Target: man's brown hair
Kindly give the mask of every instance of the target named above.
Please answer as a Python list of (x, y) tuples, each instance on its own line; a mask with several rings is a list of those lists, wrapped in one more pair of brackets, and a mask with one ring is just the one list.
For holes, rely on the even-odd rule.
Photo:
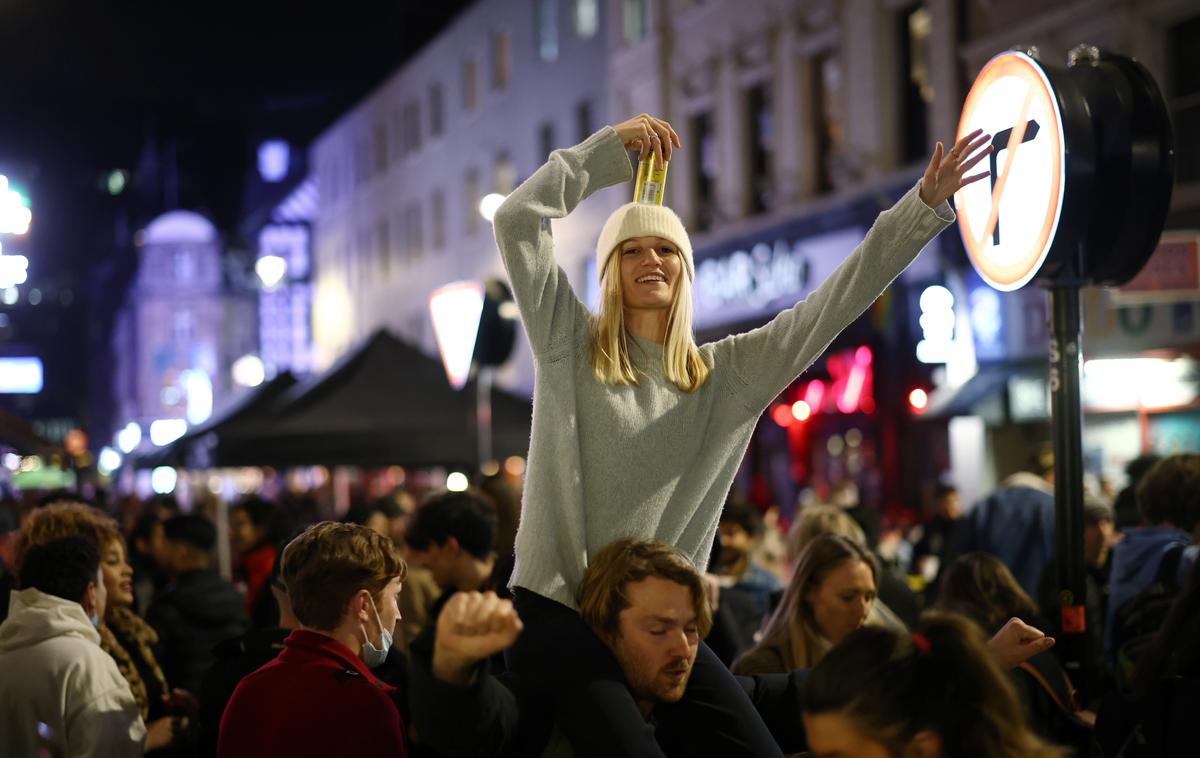
[(116, 522), (104, 512), (83, 503), (60, 501), (54, 504), (42, 507), (34, 511), (25, 527), (20, 533), (15, 550), (15, 560), (18, 575), (25, 555), (32, 547), (46, 544), (59, 538), (74, 537), (83, 539), (93, 546), (98, 554), (103, 555), (113, 542), (124, 542)]
[(362, 589), (368, 590), (378, 605), (383, 590), (392, 579), (398, 577), (403, 581), (407, 572), (406, 565), (391, 540), (364, 526), (344, 523), (322, 522), (308, 528), (287, 545), (283, 553), (281, 573), (295, 617), (306, 627), (321, 630), (331, 630), (337, 627), (354, 595)]
[(1141, 480), (1136, 491), (1137, 506), (1142, 516), (1149, 525), (1154, 526), (1166, 523), (1191, 533), (1200, 521), (1200, 453), (1182, 453), (1163, 458), (1150, 469)]
[(619, 634), (619, 614), (631, 605), (626, 592), (628, 585), (650, 577), (656, 577), (682, 585), (691, 591), (696, 617), (696, 624), (701, 638), (707, 635), (712, 625), (712, 614), (702, 578), (693, 565), (673, 547), (661, 542), (623, 538), (608, 544), (592, 558), (580, 586), (577, 599), (582, 618), (601, 639), (612, 640)]

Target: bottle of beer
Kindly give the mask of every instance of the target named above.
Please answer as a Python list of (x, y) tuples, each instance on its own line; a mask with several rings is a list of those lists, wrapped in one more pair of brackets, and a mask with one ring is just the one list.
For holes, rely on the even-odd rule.
[(640, 160), (636, 177), (633, 202), (650, 204), (662, 206), (664, 200), (667, 169), (667, 162), (663, 161), (661, 166), (657, 165), (656, 156), (652, 153)]

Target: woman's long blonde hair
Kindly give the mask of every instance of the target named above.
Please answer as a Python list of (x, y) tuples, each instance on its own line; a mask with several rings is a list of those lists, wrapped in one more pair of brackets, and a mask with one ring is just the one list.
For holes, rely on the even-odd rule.
[[(591, 325), (590, 356), (594, 375), (599, 382), (606, 384), (639, 385), (639, 375), (630, 358), (624, 319), (624, 310), (618, 245), (608, 256), (601, 278), (601, 299), (599, 313), (593, 317)], [(708, 378), (709, 369), (702, 359), (692, 332), (692, 304), (690, 283), (679, 277), (673, 287), (673, 295), (663, 351), (663, 375), (682, 392), (696, 392)]]
[[(764, 627), (761, 640), (744, 655), (750, 656), (763, 647), (770, 647), (783, 651), (784, 670), (813, 667), (828, 649), (828, 642), (821, 637), (817, 624), (806, 598), (809, 592), (819, 586), (832, 569), (848, 561), (862, 561), (871, 570), (874, 582), (878, 583), (878, 569), (871, 555), (861, 545), (846, 537), (834, 534), (824, 534), (816, 537), (804, 548), (795, 572), (777, 608)], [(734, 672), (740, 670), (735, 661)]]

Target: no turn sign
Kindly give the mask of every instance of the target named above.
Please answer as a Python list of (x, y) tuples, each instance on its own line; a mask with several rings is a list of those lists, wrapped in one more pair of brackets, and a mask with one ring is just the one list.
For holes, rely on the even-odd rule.
[(994, 288), (1006, 291), (1021, 288), (1036, 274), (1049, 253), (1061, 217), (1065, 185), (1065, 141), (1061, 114), (1050, 82), (1038, 62), (1022, 52), (1005, 52), (991, 59), (980, 73), (966, 99), (958, 129), (959, 138), (978, 128), (993, 135), (993, 152), (990, 157), (990, 180), (969, 184), (955, 195), (959, 229), (969, 256), (983, 279)]

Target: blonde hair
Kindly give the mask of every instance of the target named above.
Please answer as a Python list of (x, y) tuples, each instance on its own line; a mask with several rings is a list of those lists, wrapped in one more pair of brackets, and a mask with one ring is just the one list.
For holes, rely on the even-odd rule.
[[(606, 384), (639, 385), (639, 374), (629, 356), (628, 337), (625, 330), (623, 297), (619, 265), (619, 245), (609, 254), (601, 275), (601, 298), (599, 314), (593, 317), (591, 325), (590, 356), (594, 375), (597, 381)], [(692, 333), (692, 311), (691, 288), (681, 276), (673, 286), (673, 295), (663, 351), (663, 376), (682, 392), (696, 392), (708, 378), (709, 369), (702, 359)]]
[(865, 534), (856, 521), (841, 508), (828, 505), (810, 505), (802, 510), (800, 515), (793, 524), (787, 536), (787, 560), (793, 564), (798, 560), (805, 547), (817, 537), (823, 534), (834, 534), (844, 536), (861, 545), (866, 545)]
[(663, 542), (621, 538), (602, 548), (591, 560), (578, 590), (577, 597), (581, 617), (597, 636), (610, 641), (619, 637), (619, 615), (630, 606), (627, 590), (629, 585), (653, 577), (673, 582), (690, 589), (699, 637), (704, 638), (712, 628), (712, 614), (703, 580), (693, 565), (675, 548)]
[(878, 582), (878, 569), (872, 557), (861, 544), (841, 535), (825, 534), (817, 537), (805, 547), (795, 572), (777, 608), (764, 627), (761, 640), (734, 663), (733, 670), (741, 674), (766, 673), (753, 668), (758, 651), (763, 648), (775, 648), (783, 654), (783, 671), (812, 667), (828, 651), (828, 642), (823, 640), (806, 597), (810, 591), (818, 587), (832, 570), (846, 562), (863, 562), (871, 570), (873, 581)]

